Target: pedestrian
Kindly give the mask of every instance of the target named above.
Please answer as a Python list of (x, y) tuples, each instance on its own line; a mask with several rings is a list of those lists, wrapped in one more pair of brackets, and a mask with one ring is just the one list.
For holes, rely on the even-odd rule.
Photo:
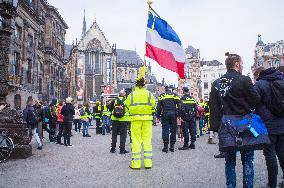
[(82, 123), (83, 127), (83, 137), (92, 137), (89, 135), (89, 131), (90, 121), (92, 119), (92, 115), (89, 108), (89, 104), (87, 102), (80, 110), (80, 119)]
[(40, 101), (36, 101), (34, 107), (33, 105), (36, 114), (38, 118), (38, 126), (37, 130), (40, 138), (42, 142), (43, 136), (43, 125), (44, 115), (44, 111), (43, 109)]
[(69, 97), (66, 100), (66, 104), (62, 107), (61, 114), (64, 118), (63, 122), (64, 126), (64, 145), (68, 147), (72, 147), (70, 139), (71, 137), (71, 133), (72, 127), (73, 117), (75, 114), (75, 112), (74, 107), (72, 103), (72, 99), (73, 98)]
[[(241, 58), (239, 55), (226, 53), (227, 58), (225, 62), (227, 70), (227, 73), (213, 83), (210, 95), (210, 108), (211, 112), (210, 121), (210, 126), (211, 131), (218, 131), (222, 123), (222, 118), (235, 115), (244, 116), (242, 115), (250, 114), (252, 109), (259, 105), (260, 97), (254, 88), (250, 77), (242, 75), (243, 63)], [(243, 187), (248, 188), (252, 188), (254, 183), (254, 167), (253, 163), (254, 157), (254, 151), (248, 150), (241, 150), (241, 156), (243, 167)], [(225, 166), (226, 184), (228, 188), (235, 188), (236, 186), (236, 151), (232, 151), (228, 152), (225, 152)], [(223, 136), (219, 131), (219, 138)]]
[(37, 149), (40, 150), (42, 150), (43, 145), (38, 134), (38, 127), (39, 117), (37, 115), (35, 110), (33, 106), (33, 99), (31, 98), (29, 98), (27, 102), (27, 105), (23, 112), (23, 119), (32, 130), (32, 134), (36, 141), (38, 145)]
[(63, 145), (61, 141), (62, 136), (64, 131), (64, 128), (65, 124), (63, 123), (64, 119), (64, 117), (61, 113), (63, 106), (63, 101), (59, 101), (57, 108), (57, 122), (59, 127), (59, 131), (57, 137), (57, 141), (56, 143), (60, 145)]
[[(177, 132), (178, 140), (179, 142), (183, 142), (183, 138), (182, 127), (182, 120), (183, 119), (179, 118), (177, 120)], [(154, 117), (155, 119), (155, 114)]]
[(110, 108), (112, 112), (111, 120), (112, 122), (112, 140), (110, 153), (115, 153), (116, 151), (117, 137), (119, 133), (120, 135), (120, 154), (124, 154), (129, 153), (125, 148), (125, 145), (127, 137), (127, 131), (129, 120), (129, 116), (126, 114), (125, 103), (124, 104), (126, 97), (125, 99), (126, 92), (123, 90), (122, 89), (119, 93), (119, 97), (114, 101), (110, 104)]
[(55, 134), (56, 128), (57, 117), (56, 108), (56, 101), (54, 105), (54, 99), (51, 104), (50, 104), (48, 109), (47, 114), (46, 114), (49, 121), (49, 141), (51, 142), (55, 142), (56, 140)]
[[(168, 86), (166, 86), (165, 89), (165, 93), (164, 93), (159, 97), (157, 107), (157, 119), (159, 123), (161, 119), (162, 127), (162, 136), (164, 144), (164, 149), (163, 147), (162, 152), (168, 153), (168, 146), (170, 143), (170, 151), (174, 153), (174, 147), (176, 140), (177, 122), (177, 118), (181, 117), (180, 116), (180, 101), (178, 96), (172, 92)], [(169, 140), (169, 136), (170, 134), (170, 138)]]
[[(257, 109), (257, 113), (261, 116), (265, 123), (268, 129), (269, 135), (271, 142), (271, 147), (264, 148), (264, 154), (266, 162), (268, 173), (268, 188), (277, 188), (277, 180), (278, 170), (277, 157), (282, 171), (283, 178), (284, 168), (284, 114), (279, 114), (272, 109), (275, 107), (284, 112), (284, 105), (273, 104), (278, 100), (283, 101), (284, 85), (284, 75), (279, 71), (274, 68), (269, 68), (269, 69), (261, 71), (257, 80), (255, 87), (257, 91), (261, 97), (261, 105)], [(277, 97), (273, 94), (278, 91), (281, 95), (282, 92), (282, 97)], [(279, 84), (279, 89), (275, 89), (274, 85)], [(279, 187), (284, 187), (284, 182), (283, 180)]]
[(75, 113), (73, 118), (73, 122), (75, 127), (75, 134), (77, 134), (81, 132), (81, 127), (80, 112), (80, 108), (77, 104), (75, 107)]
[(143, 77), (135, 80), (135, 90), (126, 98), (125, 104), (129, 113), (131, 121), (131, 138), (132, 142), (131, 144), (132, 158), (130, 168), (133, 169), (141, 169), (141, 160), (142, 144), (144, 147), (144, 166), (147, 170), (152, 168), (152, 131), (153, 127), (152, 124), (153, 118), (153, 114), (155, 110), (155, 99), (152, 93), (145, 88), (146, 83)]
[(203, 101), (202, 99), (201, 99), (197, 106), (196, 122), (196, 132), (197, 138), (198, 138), (204, 134), (202, 132), (203, 128), (203, 121), (204, 111), (203, 104), (204, 106)]
[(103, 105), (102, 120), (102, 135), (105, 135), (106, 132), (109, 133), (111, 132), (110, 126), (111, 122), (111, 112), (109, 106), (110, 104), (108, 100), (104, 106)]
[[(102, 110), (102, 106), (100, 100), (97, 100), (95, 106), (93, 108), (93, 112), (96, 123), (96, 128), (97, 130), (102, 129), (101, 124)], [(99, 132), (101, 131), (96, 131)]]
[[(181, 112), (182, 126), (182, 130), (184, 137), (184, 145), (177, 149), (182, 150), (195, 149), (196, 136), (195, 119), (196, 115), (197, 103), (195, 99), (189, 94), (189, 90), (186, 86), (185, 88), (184, 86), (183, 91), (184, 94), (180, 100), (181, 102)], [(189, 135), (190, 133), (191, 142), (190, 146), (189, 144)]]

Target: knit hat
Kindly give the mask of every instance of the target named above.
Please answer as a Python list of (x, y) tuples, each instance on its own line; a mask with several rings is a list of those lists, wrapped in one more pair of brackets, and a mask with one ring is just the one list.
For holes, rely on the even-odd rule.
[(69, 97), (67, 98), (66, 99), (66, 103), (72, 104), (72, 100), (74, 100), (70, 97)]

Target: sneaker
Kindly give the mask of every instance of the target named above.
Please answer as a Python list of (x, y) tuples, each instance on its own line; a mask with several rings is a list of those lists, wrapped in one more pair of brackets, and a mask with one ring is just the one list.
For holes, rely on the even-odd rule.
[(68, 145), (64, 145), (67, 147), (72, 147), (74, 146), (70, 144)]
[(168, 153), (168, 148), (166, 147), (165, 146), (162, 150), (162, 152)]
[(120, 150), (120, 154), (126, 154), (130, 152), (126, 150)]
[(84, 137), (90, 137), (92, 136), (88, 134)]
[(42, 150), (42, 148), (44, 147), (40, 146), (36, 149), (41, 150)]
[(221, 153), (217, 155), (214, 155), (214, 158), (225, 158), (224, 153)]
[(116, 149), (115, 148), (111, 148), (110, 152), (113, 153), (117, 152), (116, 151)]

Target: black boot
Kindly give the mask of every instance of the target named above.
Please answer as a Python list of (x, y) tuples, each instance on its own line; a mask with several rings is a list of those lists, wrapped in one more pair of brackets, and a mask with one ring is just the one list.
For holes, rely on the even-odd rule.
[(126, 154), (130, 152), (124, 149), (120, 149), (120, 154)]
[(178, 150), (188, 150), (189, 148), (188, 143), (184, 143), (183, 147), (179, 147)]
[(223, 152), (219, 152), (221, 153), (217, 155), (214, 155), (214, 158), (225, 158), (224, 153)]
[(174, 152), (174, 146), (175, 145), (171, 144), (169, 150), (172, 152)]
[(195, 149), (195, 144), (193, 143), (191, 143), (189, 147), (191, 149)]
[(110, 151), (111, 153), (115, 153), (116, 151), (116, 149), (112, 147)]
[(163, 147), (162, 152), (168, 153), (168, 144), (164, 143), (164, 149)]

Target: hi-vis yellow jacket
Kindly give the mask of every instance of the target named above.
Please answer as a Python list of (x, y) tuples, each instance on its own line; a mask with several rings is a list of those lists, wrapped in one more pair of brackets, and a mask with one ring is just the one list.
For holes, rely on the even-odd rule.
[(153, 114), (155, 110), (155, 101), (154, 97), (151, 92), (146, 89), (147, 88), (142, 88), (136, 87), (134, 91), (129, 95), (125, 102), (126, 108), (126, 109), (129, 113), (130, 119), (132, 121), (149, 120), (153, 120)]

